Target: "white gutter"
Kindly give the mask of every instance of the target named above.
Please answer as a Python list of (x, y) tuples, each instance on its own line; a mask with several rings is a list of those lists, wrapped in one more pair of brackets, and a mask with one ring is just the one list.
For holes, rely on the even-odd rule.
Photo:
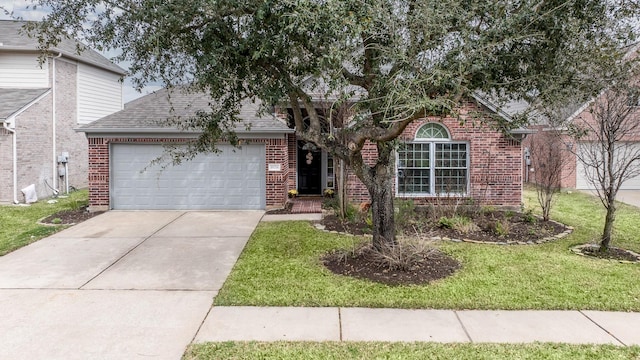
[(12, 154), (13, 178), (13, 200), (14, 204), (19, 204), (17, 193), (17, 143), (16, 139), (17, 135), (15, 130), (8, 127), (8, 123), (3, 121), (3, 128), (7, 131), (12, 134)]
[(57, 56), (51, 57), (52, 65), (52, 127), (52, 186), (54, 189), (58, 189), (57, 182), (58, 182), (57, 165), (58, 164), (57, 160), (56, 127), (56, 120), (57, 122), (56, 113), (56, 63), (56, 59), (61, 57), (62, 53), (59, 52)]

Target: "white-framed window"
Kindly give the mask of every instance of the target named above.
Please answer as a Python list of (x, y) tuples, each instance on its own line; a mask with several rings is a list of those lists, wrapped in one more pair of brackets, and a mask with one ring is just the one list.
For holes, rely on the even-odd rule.
[(335, 179), (335, 173), (334, 160), (332, 155), (328, 153), (327, 152), (326, 175), (326, 184), (325, 188), (332, 189), (334, 189), (335, 185), (334, 181)]
[(402, 143), (397, 150), (396, 164), (397, 168), (396, 185), (396, 192), (398, 196), (408, 196), (412, 197), (444, 195), (464, 195), (468, 193), (469, 183), (469, 143), (451, 141), (449, 133), (443, 125), (436, 123), (427, 123), (417, 130), (414, 141)]

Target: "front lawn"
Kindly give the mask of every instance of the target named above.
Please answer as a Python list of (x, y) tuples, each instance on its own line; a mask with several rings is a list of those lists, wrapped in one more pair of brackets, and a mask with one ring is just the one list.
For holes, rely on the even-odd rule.
[[(406, 308), (483, 309), (577, 309), (629, 311), (640, 311), (640, 265), (615, 262), (581, 257), (569, 251), (572, 246), (597, 240), (604, 212), (599, 209), (597, 200), (580, 193), (564, 194), (560, 197), (553, 213), (553, 218), (575, 227), (575, 232), (567, 238), (542, 245), (519, 245), (505, 246), (444, 242), (437, 244), (441, 249), (462, 262), (462, 268), (452, 276), (427, 285), (391, 286), (335, 275), (321, 265), (320, 256), (331, 249), (352, 247), (360, 239), (318, 231), (306, 222), (260, 223), (215, 301), (216, 305), (371, 307)], [(613, 245), (640, 251), (639, 231), (633, 226), (640, 222), (640, 209), (621, 205)], [(526, 192), (527, 205), (533, 207), (532, 200), (536, 194)]]
[(85, 190), (71, 193), (68, 198), (57, 198), (57, 203), (49, 204), (46, 199), (37, 202), (28, 206), (20, 205), (4, 205), (0, 206), (0, 256), (4, 255), (10, 252), (50, 235), (63, 229), (66, 226), (45, 226), (37, 223), (39, 220), (65, 210), (73, 209), (87, 205), (88, 192)]
[(464, 360), (497, 359), (519, 359), (523, 360), (554, 359), (628, 360), (640, 358), (640, 347), (619, 347), (607, 345), (577, 345), (540, 343), (534, 344), (448, 344), (426, 343), (340, 343), (330, 342), (318, 343), (296, 342), (258, 343), (226, 342), (191, 345), (182, 360), (231, 359), (315, 359), (319, 360), (332, 359), (439, 359), (445, 360), (454, 359)]

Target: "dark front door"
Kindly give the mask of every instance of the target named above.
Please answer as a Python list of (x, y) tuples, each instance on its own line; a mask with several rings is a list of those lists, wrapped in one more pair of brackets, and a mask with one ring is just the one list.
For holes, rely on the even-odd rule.
[(298, 188), (299, 194), (310, 194), (317, 195), (321, 194), (321, 151), (316, 147), (301, 141), (298, 144), (298, 154), (297, 158), (298, 174)]

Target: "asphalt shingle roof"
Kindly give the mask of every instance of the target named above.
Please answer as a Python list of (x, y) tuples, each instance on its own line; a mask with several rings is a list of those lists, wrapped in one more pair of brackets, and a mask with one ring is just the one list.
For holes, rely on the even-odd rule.
[[(103, 133), (107, 132), (118, 133), (180, 131), (166, 123), (167, 119), (174, 118), (186, 119), (195, 116), (198, 111), (210, 111), (211, 99), (208, 94), (189, 92), (178, 89), (174, 89), (170, 91), (165, 88), (135, 100), (126, 104), (125, 109), (97, 120), (78, 129), (87, 133)], [(239, 116), (244, 122), (237, 125), (235, 130), (239, 133), (247, 132), (246, 125), (251, 124), (250, 132), (275, 132), (284, 133), (294, 131), (287, 127), (285, 123), (272, 116), (257, 116), (260, 103), (247, 100), (243, 104)]]
[[(124, 70), (97, 52), (73, 40), (69, 39), (64, 39), (56, 46), (50, 50), (54, 52), (59, 52), (68, 57), (76, 59), (122, 75), (126, 73)], [(26, 22), (9, 20), (0, 20), (0, 51), (7, 50), (13, 50), (34, 51), (38, 50), (38, 39), (29, 37), (21, 28)], [(85, 50), (78, 54), (76, 46), (80, 44)]]
[(48, 91), (48, 88), (32, 89), (10, 89), (0, 88), (0, 120), (5, 120), (12, 115)]

